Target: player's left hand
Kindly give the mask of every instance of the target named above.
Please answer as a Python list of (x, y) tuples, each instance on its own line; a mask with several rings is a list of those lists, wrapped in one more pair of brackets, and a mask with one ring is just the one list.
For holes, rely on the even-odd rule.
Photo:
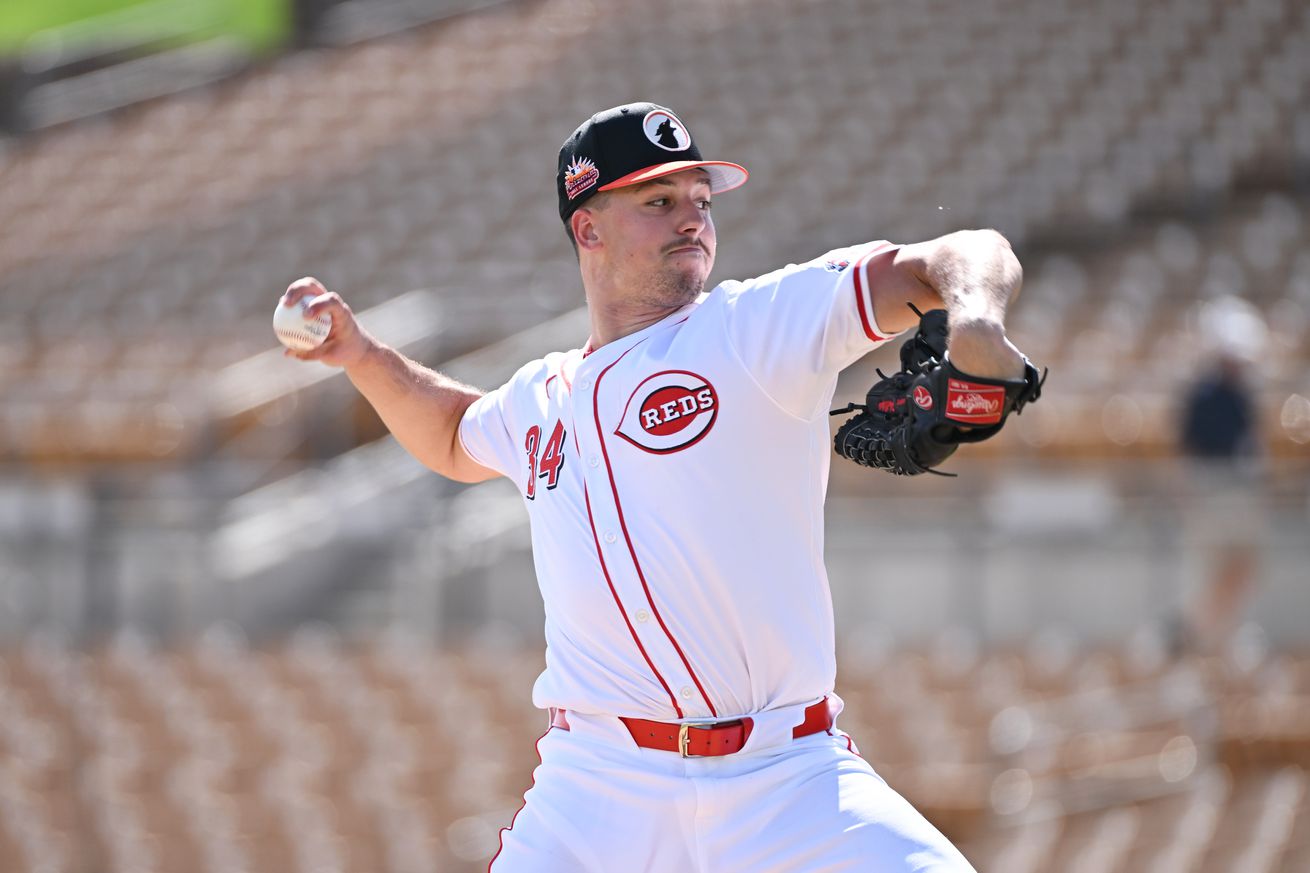
[[(865, 407), (853, 404), (832, 414), (860, 411), (840, 427), (833, 444), (837, 453), (859, 464), (885, 469), (897, 475), (915, 475), (931, 471), (953, 454), (961, 443), (984, 441), (999, 432), (1011, 412), (1019, 413), (1026, 404), (1038, 400), (1046, 376), (1007, 342), (1021, 362), (1022, 375), (1015, 378), (980, 377), (960, 370), (947, 354), (948, 327), (946, 310), (938, 309), (921, 314), (919, 330), (901, 346), (901, 371), (884, 377), (869, 390)], [(1010, 367), (1005, 346), (990, 357), (1002, 373)]]

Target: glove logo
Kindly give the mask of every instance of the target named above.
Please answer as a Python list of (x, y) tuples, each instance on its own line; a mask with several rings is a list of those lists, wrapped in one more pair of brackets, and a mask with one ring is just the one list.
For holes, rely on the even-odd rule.
[(919, 385), (914, 388), (913, 398), (917, 406), (925, 410), (931, 410), (933, 407), (933, 400), (931, 392), (924, 385)]
[(974, 425), (987, 425), (1001, 422), (1005, 393), (1004, 387), (999, 385), (984, 385), (956, 379), (948, 379), (948, 388), (946, 404), (946, 417), (951, 420)]
[(667, 454), (690, 447), (706, 436), (716, 420), (719, 405), (716, 391), (706, 379), (690, 371), (672, 370), (657, 373), (642, 381), (629, 398), (615, 434), (642, 450), (657, 454)]

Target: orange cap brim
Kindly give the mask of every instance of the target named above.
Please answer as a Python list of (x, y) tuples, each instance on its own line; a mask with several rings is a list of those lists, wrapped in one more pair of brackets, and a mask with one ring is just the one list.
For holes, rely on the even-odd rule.
[(650, 166), (633, 172), (600, 187), (598, 191), (606, 191), (642, 183), (687, 170), (700, 168), (705, 170), (710, 178), (711, 191), (716, 194), (738, 188), (747, 181), (749, 174), (745, 168), (735, 163), (716, 161), (674, 161)]

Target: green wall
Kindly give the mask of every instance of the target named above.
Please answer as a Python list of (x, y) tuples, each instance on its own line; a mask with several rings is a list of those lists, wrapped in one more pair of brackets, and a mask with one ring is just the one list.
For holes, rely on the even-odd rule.
[(231, 36), (246, 42), (256, 54), (271, 51), (286, 41), (290, 34), (290, 0), (0, 0), (0, 52), (11, 55), (35, 36), (39, 39), (55, 37), (71, 43), (103, 39), (118, 34), (158, 39), (167, 43), (197, 41), (221, 35)]

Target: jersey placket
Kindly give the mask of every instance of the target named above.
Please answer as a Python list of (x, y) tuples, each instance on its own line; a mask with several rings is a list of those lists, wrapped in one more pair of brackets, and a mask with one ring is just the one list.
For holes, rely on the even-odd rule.
[(605, 436), (616, 426), (607, 419), (622, 409), (624, 376), (637, 360), (642, 339), (618, 352), (605, 355), (595, 352), (578, 365), (571, 388), (577, 446), (583, 464), (584, 496), (601, 566), (617, 606), (640, 652), (667, 694), (677, 718), (718, 714), (661, 612), (659, 592), (651, 586), (650, 569), (638, 555), (637, 545), (641, 540), (640, 530), (633, 530), (624, 514), (619, 481)]

